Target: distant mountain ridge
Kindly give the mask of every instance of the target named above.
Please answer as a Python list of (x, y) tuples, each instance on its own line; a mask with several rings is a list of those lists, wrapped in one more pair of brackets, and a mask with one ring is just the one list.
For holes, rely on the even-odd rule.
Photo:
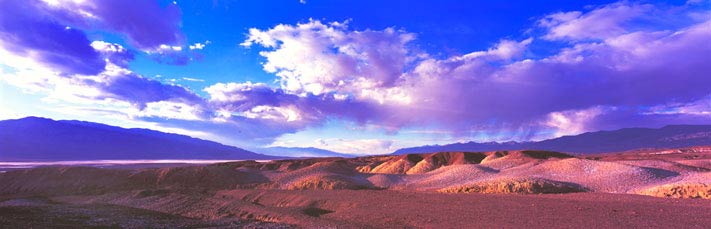
[(506, 142), (502, 143), (492, 142), (479, 143), (475, 142), (449, 144), (445, 145), (431, 145), (399, 149), (392, 153), (396, 155), (418, 153), (424, 153), (454, 151), (484, 151), (507, 150), (543, 150), (573, 153), (592, 153), (615, 152), (646, 148), (677, 148), (695, 146), (711, 145), (711, 125), (670, 125), (660, 128), (624, 128), (619, 130), (590, 132), (572, 136), (567, 136), (535, 142)]
[(146, 129), (129, 129), (97, 123), (71, 120), (63, 120), (57, 121), (50, 119), (35, 117), (27, 117), (20, 119), (0, 121), (0, 161), (59, 160), (98, 160), (121, 159), (245, 159), (274, 159), (278, 157), (259, 154), (236, 147), (182, 135), (167, 133)]
[(277, 156), (300, 157), (356, 157), (360, 155), (345, 154), (319, 148), (311, 147), (265, 147), (267, 148), (253, 149), (255, 152), (267, 155)]

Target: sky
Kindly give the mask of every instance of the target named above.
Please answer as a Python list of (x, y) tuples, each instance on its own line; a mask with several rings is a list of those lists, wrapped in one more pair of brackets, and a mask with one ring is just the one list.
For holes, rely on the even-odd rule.
[(248, 149), (275, 146), (321, 148), (349, 154), (384, 154), (403, 147), (473, 141), (520, 141), (539, 140), (586, 132), (631, 127), (659, 127), (671, 124), (710, 124), (711, 116), (711, 1), (575, 1), (561, 0), (527, 1), (319, 1), (315, 0), (249, 1), (0, 0), (0, 120), (34, 116), (91, 121), (129, 128), (145, 128), (203, 138)]

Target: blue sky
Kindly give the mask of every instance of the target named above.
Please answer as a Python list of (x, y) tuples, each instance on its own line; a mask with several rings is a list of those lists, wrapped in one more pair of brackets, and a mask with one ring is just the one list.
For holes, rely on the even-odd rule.
[(710, 45), (710, 1), (304, 1), (148, 1), (132, 4), (116, 0), (78, 1), (67, 0), (29, 1), (8, 0), (0, 3), (1, 11), (12, 12), (0, 17), (0, 120), (32, 115), (60, 119), (78, 119), (128, 127), (140, 127), (191, 135), (251, 149), (268, 146), (316, 147), (347, 153), (365, 154), (386, 153), (402, 147), (468, 141), (536, 140), (590, 131), (638, 126), (657, 127), (669, 124), (708, 124), (711, 118)]
[[(201, 51), (204, 59), (194, 62), (189, 65), (175, 66), (158, 64), (149, 57), (142, 56), (131, 62), (131, 69), (146, 76), (162, 75), (178, 79), (183, 77), (203, 79), (207, 82), (181, 82), (187, 86), (193, 87), (197, 90), (215, 83), (235, 81), (272, 82), (274, 76), (263, 71), (260, 63), (263, 59), (259, 54), (260, 49), (240, 47), (239, 43), (246, 39), (246, 34), (249, 28), (270, 28), (280, 24), (293, 24), (313, 19), (329, 22), (348, 22), (351, 29), (358, 30), (374, 29), (379, 30), (391, 27), (418, 34), (418, 40), (414, 45), (432, 54), (442, 56), (460, 55), (489, 48), (503, 38), (514, 39), (526, 38), (525, 30), (535, 24), (535, 19), (546, 13), (582, 9), (589, 5), (609, 3), (613, 1), (596, 1), (586, 2), (557, 0), (533, 3), (529, 1), (503, 1), (499, 2), (481, 1), (439, 1), (433, 2), (415, 1), (310, 1), (304, 4), (297, 1), (282, 1), (276, 4), (270, 4), (263, 1), (217, 1), (213, 4), (199, 2), (177, 1), (183, 12), (182, 29), (188, 38), (188, 44), (210, 42), (209, 48)], [(115, 42), (121, 43), (121, 38), (114, 38)]]

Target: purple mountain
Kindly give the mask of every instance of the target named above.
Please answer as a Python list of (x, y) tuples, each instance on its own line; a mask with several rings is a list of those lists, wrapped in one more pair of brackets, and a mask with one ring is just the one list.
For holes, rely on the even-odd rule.
[(96, 123), (80, 121), (54, 120), (35, 117), (28, 117), (20, 119), (0, 121), (0, 161), (31, 161), (54, 160), (92, 160), (115, 159), (273, 159), (277, 157), (259, 154), (235, 147), (182, 135), (166, 133), (145, 129), (128, 129)]
[(492, 142), (481, 143), (473, 142), (442, 145), (432, 145), (399, 149), (392, 154), (399, 154), (424, 153), (450, 151), (484, 151), (507, 150), (521, 150), (525, 149), (538, 150), (545, 150), (583, 154), (590, 153), (616, 152), (647, 148), (675, 148), (695, 146), (711, 145), (711, 125), (670, 125), (659, 129), (647, 128), (627, 128), (611, 131), (602, 131), (585, 133), (573, 136), (567, 136), (535, 142), (506, 142), (502, 143)]
[(276, 156), (301, 157), (311, 158), (312, 157), (343, 157), (345, 158), (356, 157), (360, 155), (348, 154), (340, 153), (328, 150), (312, 147), (266, 147), (268, 148), (251, 149), (254, 151), (262, 154)]

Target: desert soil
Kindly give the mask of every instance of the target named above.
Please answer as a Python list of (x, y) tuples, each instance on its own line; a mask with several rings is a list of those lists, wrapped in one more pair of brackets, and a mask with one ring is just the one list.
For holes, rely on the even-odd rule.
[[(134, 228), (181, 228), (214, 227), (220, 228), (243, 227), (271, 228), (318, 227), (400, 228), (404, 227), (433, 228), (573, 228), (581, 227), (596, 228), (707, 228), (711, 226), (711, 201), (699, 199), (673, 199), (624, 194), (586, 193), (531, 195), (480, 194), (455, 194), (378, 190), (229, 190), (202, 197), (182, 197), (185, 201), (178, 200), (171, 210), (153, 205), (149, 201), (143, 202), (139, 199), (129, 200), (110, 195), (58, 197), (50, 203), (16, 204), (28, 199), (12, 199), (0, 204), (0, 224), (2, 228), (111, 227)], [(278, 222), (273, 223), (250, 220), (240, 220), (240, 214)], [(139, 208), (158, 208), (166, 213)]]
[(574, 227), (654, 227), (711, 228), (711, 147), (691, 147), (680, 149), (635, 151), (583, 156), (545, 151), (449, 152), (353, 158), (292, 159), (265, 162), (245, 161), (183, 167), (110, 169), (74, 166), (46, 167), (0, 172), (0, 227), (157, 227), (161, 228), (196, 227), (406, 227), (537, 227), (569, 228)]

